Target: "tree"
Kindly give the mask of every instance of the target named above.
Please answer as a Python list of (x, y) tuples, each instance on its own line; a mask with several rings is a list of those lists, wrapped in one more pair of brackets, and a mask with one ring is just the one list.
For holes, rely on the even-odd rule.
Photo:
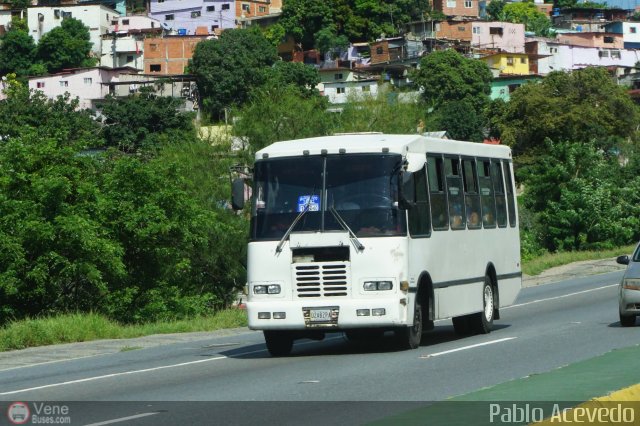
[(561, 72), (552, 72), (542, 82), (525, 84), (517, 89), (511, 96), (502, 116), (497, 118), (502, 140), (513, 147), (519, 153), (542, 147), (545, 137), (555, 141), (567, 140), (577, 142), (595, 141), (599, 149), (608, 150), (622, 138), (627, 138), (634, 134), (638, 117), (637, 109), (624, 88), (617, 85), (604, 68), (591, 67), (569, 73)]
[(492, 77), (491, 72), (485, 63), (479, 60), (466, 58), (454, 50), (445, 50), (431, 53), (421, 59), (419, 69), (412, 73), (412, 78), (423, 91), (422, 96), (429, 106), (436, 108), (447, 102), (468, 100), (477, 112), (481, 111), (489, 100), (490, 88)]
[(315, 35), (319, 31), (333, 23), (333, 13), (330, 2), (313, 0), (287, 0), (283, 5), (280, 21), (287, 34), (292, 36), (296, 41), (302, 44), (303, 49), (312, 49), (315, 45)]
[(159, 142), (159, 136), (170, 131), (179, 131), (186, 135), (194, 132), (191, 114), (178, 111), (183, 102), (177, 98), (157, 96), (144, 90), (138, 95), (130, 95), (125, 98), (119, 98), (107, 97), (102, 109), (103, 121), (103, 131), (107, 146), (116, 147), (124, 152), (133, 152), (156, 147)]
[(318, 71), (315, 67), (300, 63), (280, 61), (274, 64), (267, 72), (267, 80), (266, 84), (273, 86), (283, 86), (292, 85), (299, 89), (302, 94), (306, 96), (318, 94), (316, 87), (320, 81), (320, 77)]
[(445, 103), (438, 111), (437, 128), (441, 130), (446, 130), (452, 139), (480, 142), (483, 140), (484, 117), (475, 110), (472, 103), (467, 98), (459, 101), (453, 101)]
[(189, 71), (195, 75), (203, 106), (216, 120), (222, 117), (226, 108), (242, 105), (247, 99), (252, 89), (261, 85), (265, 82), (268, 67), (272, 66), (278, 59), (276, 49), (259, 31), (238, 29), (224, 31), (218, 39), (208, 40), (200, 42), (196, 45)]
[(486, 8), (486, 12), (490, 20), (497, 21), (502, 21), (504, 18), (503, 10), (506, 4), (505, 0), (492, 0)]
[(303, 97), (298, 89), (290, 85), (284, 86), (269, 86), (258, 89), (253, 93), (251, 101), (236, 113), (238, 118), (233, 129), (234, 134), (244, 139), (249, 144), (252, 153), (274, 142), (316, 136), (320, 136), (328, 134), (331, 128), (330, 117), (326, 111), (327, 103), (326, 98), (318, 95)]
[(89, 67), (96, 64), (97, 59), (91, 56), (91, 48), (92, 44), (88, 28), (80, 21), (74, 18), (65, 18), (62, 22), (61, 26), (55, 28), (42, 36), (38, 44), (36, 55), (37, 60), (42, 62), (49, 73), (54, 73), (66, 68)]
[(35, 42), (29, 33), (15, 24), (5, 35), (0, 38), (0, 77), (9, 73), (15, 73), (18, 78), (27, 76), (34, 61), (36, 49)]
[(316, 47), (320, 52), (324, 54), (335, 50), (339, 50), (346, 49), (349, 45), (349, 41), (347, 37), (343, 35), (338, 36), (336, 32), (335, 26), (333, 24), (329, 26), (322, 29), (316, 33)]
[(531, 31), (536, 33), (536, 35), (545, 36), (549, 35), (551, 24), (550, 19), (543, 13), (537, 9), (534, 3), (526, 2), (519, 2), (517, 3), (509, 3), (504, 6), (503, 11), (503, 17), (505, 21), (524, 24), (527, 31)]

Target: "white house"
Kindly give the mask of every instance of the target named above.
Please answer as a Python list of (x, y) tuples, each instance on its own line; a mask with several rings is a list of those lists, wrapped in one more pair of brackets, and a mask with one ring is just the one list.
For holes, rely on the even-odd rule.
[(115, 91), (113, 83), (119, 82), (121, 74), (126, 73), (137, 72), (137, 70), (128, 67), (115, 69), (103, 67), (93, 67), (91, 68), (78, 68), (47, 76), (35, 77), (29, 79), (29, 89), (37, 90), (42, 92), (49, 98), (54, 99), (58, 96), (62, 96), (66, 93), (70, 94), (72, 98), (79, 98), (79, 109), (94, 109), (97, 101), (104, 99), (108, 94)]
[(339, 67), (337, 68), (328, 68), (319, 70), (320, 78), (321, 81), (317, 87), (320, 92), (329, 99), (329, 103), (336, 104), (346, 103), (349, 97), (367, 96), (368, 95), (376, 97), (378, 89), (378, 78), (362, 71)]
[(12, 12), (9, 4), (0, 4), (0, 35), (7, 31), (8, 31), (12, 17)]
[(89, 28), (90, 39), (93, 44), (92, 51), (99, 57), (102, 51), (102, 35), (108, 33), (112, 19), (117, 19), (120, 15), (114, 10), (103, 5), (91, 4), (86, 5), (67, 5), (44, 7), (29, 7), (27, 14), (29, 32), (37, 43), (44, 34), (61, 25), (63, 19), (69, 17), (76, 18)]
[(159, 21), (145, 16), (134, 15), (114, 18), (112, 20), (107, 34), (102, 35), (102, 50), (100, 60), (100, 66), (117, 68), (120, 67), (131, 67), (143, 71), (144, 69), (144, 38), (148, 35), (152, 35), (157, 36), (163, 32)]

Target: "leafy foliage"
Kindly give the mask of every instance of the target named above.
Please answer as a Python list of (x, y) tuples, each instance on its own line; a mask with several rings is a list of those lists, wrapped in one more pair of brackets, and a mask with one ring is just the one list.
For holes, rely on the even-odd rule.
[(196, 45), (189, 71), (195, 75), (204, 108), (216, 119), (223, 116), (225, 108), (229, 108), (243, 104), (247, 99), (252, 89), (262, 85), (266, 78), (266, 69), (275, 63), (278, 59), (275, 47), (257, 30), (225, 30), (218, 39), (208, 40), (200, 42)]
[(103, 105), (102, 112), (105, 118), (103, 130), (107, 146), (113, 146), (125, 152), (133, 152), (151, 148), (159, 143), (159, 136), (168, 131), (180, 131), (187, 134), (193, 130), (191, 113), (177, 112), (183, 102), (179, 99), (170, 97), (163, 97), (157, 96), (147, 91), (143, 91), (138, 95), (130, 95), (125, 98), (108, 97)]
[(471, 103), (476, 111), (480, 113), (489, 100), (490, 86), (492, 78), (491, 72), (485, 63), (479, 60), (466, 58), (454, 50), (445, 50), (431, 53), (421, 59), (420, 68), (413, 72), (412, 78), (419, 87), (423, 90), (422, 94), (424, 99), (429, 106), (436, 108), (447, 102), (466, 100)]
[(467, 98), (459, 101), (453, 101), (445, 103), (442, 107), (438, 109), (437, 129), (442, 130), (446, 130), (452, 139), (480, 142), (483, 140), (484, 117), (475, 110), (473, 105)]
[(531, 31), (540, 36), (548, 36), (551, 28), (551, 21), (546, 15), (537, 9), (534, 3), (528, 2), (519, 2), (505, 4), (502, 10), (502, 15), (503, 19), (509, 22), (524, 24), (527, 31)]
[(577, 142), (596, 141), (598, 147), (607, 150), (621, 138), (629, 137), (634, 133), (638, 117), (637, 109), (629, 97), (624, 88), (617, 86), (605, 69), (592, 67), (567, 73), (561, 72), (550, 73), (542, 82), (523, 85), (514, 92), (501, 117), (495, 118), (501, 130), (502, 140), (516, 149), (520, 153), (543, 146), (544, 137), (556, 141), (568, 140)]
[(0, 38), (0, 75), (5, 75), (9, 73), (15, 73), (19, 78), (29, 75), (34, 60), (36, 48), (35, 42), (29, 33), (16, 25), (14, 25), (6, 34)]
[(501, 21), (504, 19), (504, 15), (503, 11), (506, 4), (505, 0), (493, 0), (486, 6), (486, 12), (489, 18), (494, 21)]
[(62, 22), (61, 26), (55, 28), (43, 35), (38, 44), (36, 55), (37, 60), (41, 62), (46, 68), (49, 73), (54, 73), (66, 68), (88, 67), (93, 66), (97, 63), (97, 59), (90, 56), (92, 44), (90, 37), (88, 28), (80, 21), (74, 18), (65, 18)]
[(317, 69), (311, 66), (301, 63), (278, 61), (267, 72), (267, 80), (266, 85), (277, 86), (284, 86), (291, 85), (297, 88), (302, 94), (306, 96), (319, 94), (316, 87), (320, 81), (320, 77)]

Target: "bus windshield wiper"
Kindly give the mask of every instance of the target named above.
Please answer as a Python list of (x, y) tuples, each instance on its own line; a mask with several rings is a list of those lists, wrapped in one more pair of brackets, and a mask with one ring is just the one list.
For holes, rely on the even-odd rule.
[(358, 239), (354, 232), (351, 229), (344, 220), (339, 214), (333, 205), (332, 205), (329, 210), (333, 215), (342, 228), (348, 232), (351, 240), (359, 251), (363, 251), (365, 247)]
[(276, 252), (279, 253), (282, 251), (282, 247), (287, 238), (301, 218), (309, 211), (310, 207), (311, 197), (310, 197), (308, 202), (305, 204), (303, 208), (291, 224), (276, 247)]

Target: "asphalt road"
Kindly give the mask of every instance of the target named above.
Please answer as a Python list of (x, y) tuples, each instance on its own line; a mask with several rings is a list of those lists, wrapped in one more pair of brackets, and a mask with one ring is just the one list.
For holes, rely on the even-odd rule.
[[(397, 351), (389, 338), (374, 346), (360, 346), (347, 342), (340, 334), (330, 335), (322, 342), (297, 341), (291, 357), (273, 359), (266, 351), (261, 333), (254, 332), (66, 361), (0, 371), (0, 401), (63, 401), (72, 406), (73, 424), (114, 421), (119, 424), (193, 424), (197, 423), (246, 424), (255, 422), (287, 424), (291, 418), (308, 423), (324, 423), (334, 417), (333, 421), (342, 424), (361, 423), (411, 407), (410, 401), (437, 401), (536, 373), (547, 371), (619, 348), (640, 343), (640, 328), (620, 328), (617, 312), (617, 286), (623, 272), (614, 272), (523, 289), (515, 306), (503, 309), (492, 334), (460, 338), (455, 335), (450, 321), (438, 321), (434, 330), (424, 336), (422, 346), (417, 350)], [(211, 404), (196, 401), (266, 401), (262, 403)]]

